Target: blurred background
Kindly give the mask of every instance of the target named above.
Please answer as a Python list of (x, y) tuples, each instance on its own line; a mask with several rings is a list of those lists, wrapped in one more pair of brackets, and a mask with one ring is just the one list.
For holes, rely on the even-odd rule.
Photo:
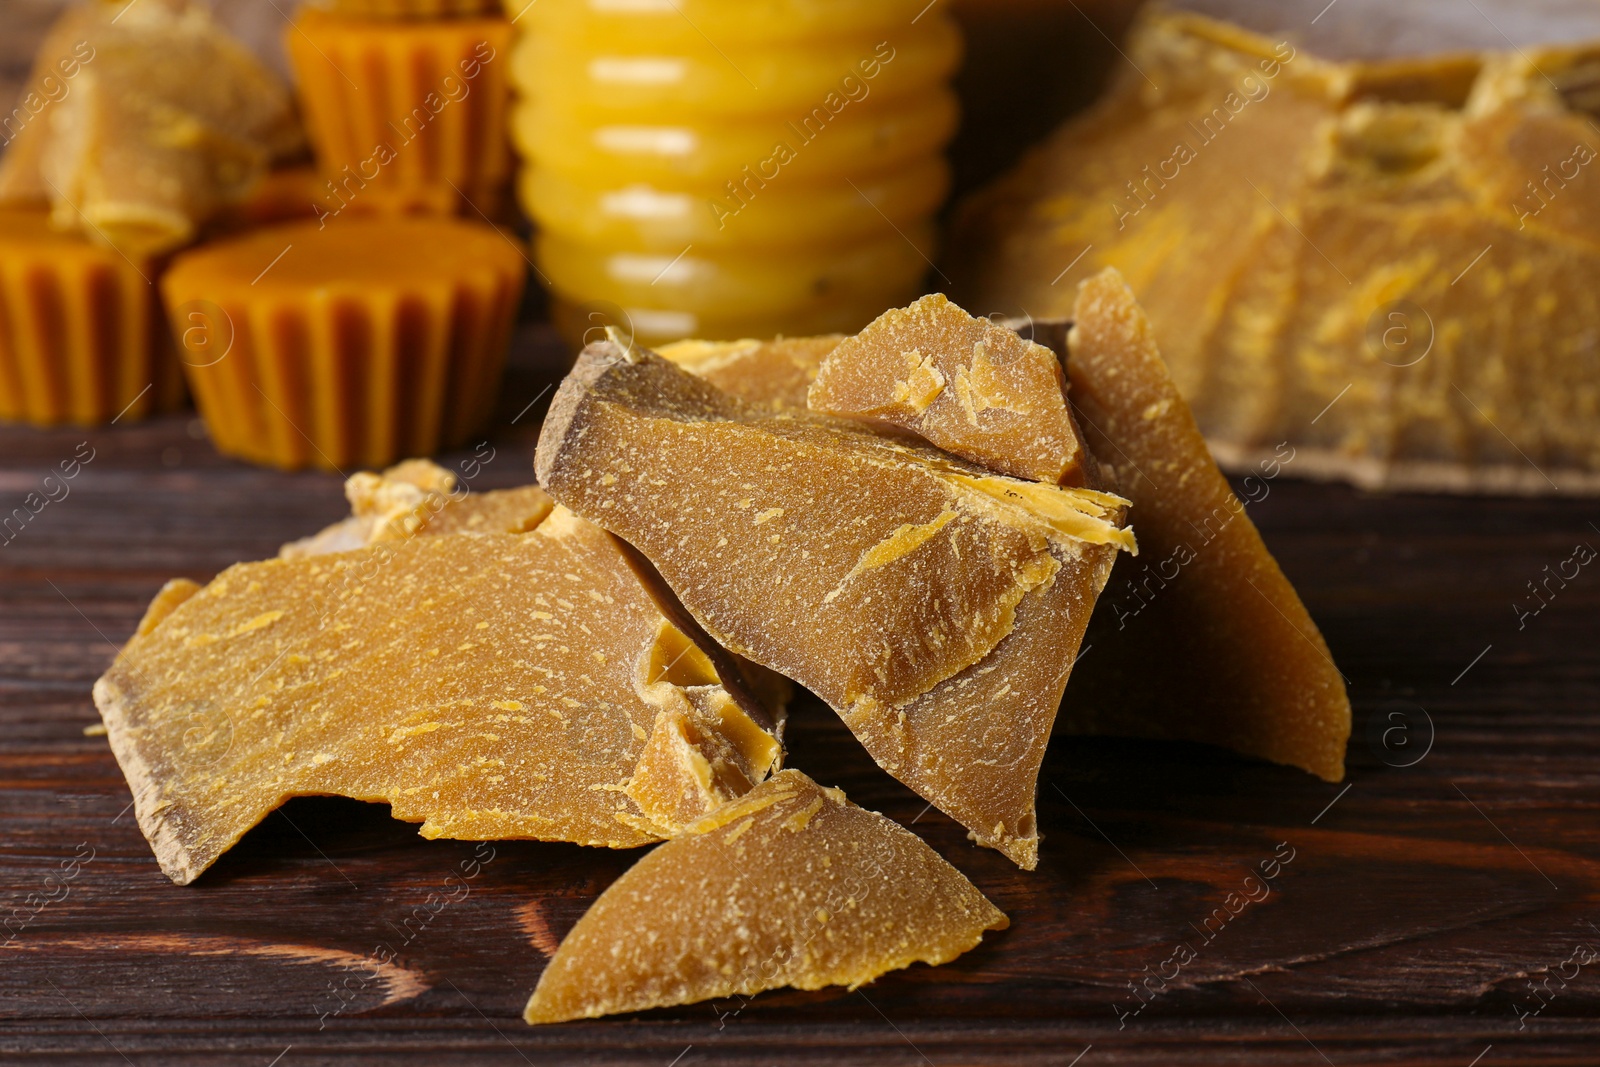
[(1600, 4), (1589, 0), (1333, 1), (1129, 0), (682, 0), (315, 0), (13, 0), (0, 14), (0, 95), (17, 100), (0, 139), (0, 288), (11, 278), (14, 328), (0, 335), (0, 421), (91, 424), (176, 410), (191, 396), (223, 453), (275, 466), (377, 466), (459, 445), (490, 419), (510, 340), (531, 323), (554, 328), (569, 356), (606, 326), (656, 347), (675, 341), (846, 335), (926, 292), (942, 291), (977, 315), (1065, 318), (1079, 282), (1113, 266), (1147, 309), (1164, 357), (1224, 468), (1246, 473), (1286, 444), (1300, 449), (1294, 474), (1376, 488), (1533, 494), (1600, 494), (1600, 178)]
[[(955, 79), (965, 118), (951, 150), (958, 191), (974, 188), (1002, 171), (1065, 116), (1091, 102), (1118, 56), (1112, 43), (1122, 40), (1142, 0), (937, 0), (953, 10), (966, 35), (968, 60)], [(13, 100), (24, 84), (37, 47), (59, 12), (77, 0), (8, 0), (0, 11), (0, 99)], [(285, 76), (289, 74), (282, 42), (287, 19), (300, 6), (298, 0), (216, 0), (210, 5), (216, 18)]]

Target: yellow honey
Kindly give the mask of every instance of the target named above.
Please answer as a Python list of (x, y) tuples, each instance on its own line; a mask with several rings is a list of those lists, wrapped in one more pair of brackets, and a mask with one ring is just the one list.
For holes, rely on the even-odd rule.
[(949, 189), (949, 172), (941, 151), (956, 127), (957, 107), (947, 81), (960, 56), (960, 36), (944, 12), (919, 0), (893, 0), (867, 5), (831, 0), (783, 0), (758, 6), (731, 0), (547, 0), (525, 8), (506, 0), (519, 34), (509, 69), (517, 97), (511, 120), (513, 142), (526, 163), (518, 179), (518, 199), (537, 225), (536, 260), (554, 291), (554, 318), (574, 340), (602, 317), (651, 343), (686, 336), (722, 338), (853, 330), (918, 293), (935, 251), (932, 219)]

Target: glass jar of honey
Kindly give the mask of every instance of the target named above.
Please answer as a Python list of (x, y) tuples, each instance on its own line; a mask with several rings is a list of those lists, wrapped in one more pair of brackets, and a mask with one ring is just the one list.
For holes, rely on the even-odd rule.
[(950, 186), (942, 151), (955, 129), (958, 108), (948, 82), (961, 56), (960, 34), (934, 0), (540, 0), (513, 14), (520, 34), (510, 72), (518, 97), (512, 120), (513, 140), (525, 160), (518, 186), (521, 203), (536, 223), (535, 260), (553, 294), (555, 321), (574, 339), (605, 318), (650, 343), (690, 336), (729, 338), (852, 330), (917, 295), (935, 252), (932, 220)]

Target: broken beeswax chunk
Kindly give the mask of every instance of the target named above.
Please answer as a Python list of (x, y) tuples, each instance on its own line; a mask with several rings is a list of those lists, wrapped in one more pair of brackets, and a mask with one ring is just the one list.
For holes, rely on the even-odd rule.
[(1120, 269), (1148, 311), (1170, 372), (1224, 468), (1248, 476), (1283, 443), (1296, 449), (1295, 476), (1345, 479), (1365, 488), (1462, 492), (1600, 494), (1600, 345), (1600, 174), (1592, 165), (1600, 116), (1593, 94), (1600, 43), (1600, 4), (1544, 0), (1472, 0), (1468, 3), (1345, 0), (1302, 19), (1297, 5), (1261, 0), (1177, 0), (1143, 6), (1124, 46), (1129, 65), (1094, 106), (1079, 111), (1013, 170), (954, 211), (945, 263), (954, 295), (976, 308), (1025, 308), (1042, 317), (1069, 315), (1073, 286), (1108, 265)]
[(777, 774), (744, 797), (693, 822), (683, 835), (651, 852), (607, 889), (565, 938), (540, 979), (523, 1015), (530, 1024), (549, 1023), (755, 993), (786, 986), (813, 991), (834, 984), (854, 988), (918, 961), (938, 966), (977, 946), (986, 931), (1005, 929), (1009, 921), (966, 878), (912, 833), (885, 817), (850, 804), (839, 790), (822, 787), (792, 768)]
[[(423, 822), (423, 837), (530, 838), (623, 848), (656, 841), (770, 774), (781, 755), (772, 718), (668, 620), (609, 534), (558, 507), (533, 533), (417, 537), (328, 556), (235, 565), (203, 589), (174, 583), (165, 588), (139, 631), (94, 689), (114, 752), (132, 788), (138, 821), (169, 878), (188, 884), (262, 818), (293, 795), (335, 795), (390, 803), (395, 818)], [(662, 730), (689, 738), (666, 758), (643, 759)]]
[[(542, 430), (536, 458), (540, 482), (556, 499), (617, 534), (647, 557), (696, 621), (723, 647), (807, 686), (835, 709), (881, 766), (1024, 867), (1035, 863), (1034, 784), (1045, 741), (1086, 619), (1118, 548), (1133, 550), (1132, 532), (1118, 527), (1126, 501), (1107, 494), (1000, 477), (928, 447), (884, 438), (841, 420), (763, 414), (643, 348), (607, 342), (588, 346), (559, 391)], [(1013, 639), (1021, 619), (1043, 629), (1025, 640)]]
[[(425, 459), (412, 459), (379, 473), (359, 472), (346, 480), (345, 490), (353, 514), (312, 536), (282, 545), (278, 557), (288, 559), (346, 551), (374, 543), (401, 540), (412, 536), (466, 533), (524, 533), (537, 527), (552, 510), (553, 501), (540, 487), (533, 485), (467, 494), (463, 491), (453, 473)], [(780, 675), (718, 649), (713, 655), (729, 655), (732, 662), (720, 664), (718, 670), (736, 670), (761, 705), (779, 716), (792, 695), (792, 685)], [(691, 630), (696, 626), (657, 579), (645, 584), (657, 593), (657, 605), (675, 626)], [(640, 571), (636, 555), (623, 546)], [(639, 574), (643, 581), (652, 575)]]
[[(1194, 740), (1292, 764), (1327, 777), (1340, 777), (1350, 715), (1341, 679), (1314, 654), (1325, 646), (1293, 589), (1287, 583), (1194, 430), (1187, 406), (1174, 390), (1132, 296), (1108, 275), (1086, 292), (1097, 298), (1078, 308), (1083, 324), (1070, 365), (1076, 420), (1087, 428), (1086, 470), (1094, 473), (1096, 453), (1116, 459), (1107, 472), (1134, 501), (1145, 565), (1111, 591), (1088, 643), (1116, 651), (1081, 669), (1062, 713), (1061, 731)], [(1036, 673), (1058, 668), (1064, 687), (1071, 660), (1051, 650), (1067, 641), (1075, 650), (1083, 633), (1042, 632), (1027, 621), (1031, 614), (1081, 623), (1087, 612), (1042, 603), (1069, 595), (1061, 588), (1025, 597), (1013, 632), (982, 662), (905, 709), (911, 721), (919, 714), (940, 715), (939, 701), (977, 703), (1026, 691), (1027, 721), (1050, 721), (1041, 704), (1052, 683), (1007, 688), (989, 662), (1006, 658)], [(1260, 646), (1249, 626), (1226, 622), (1200, 636), (1196, 628), (1230, 612), (1235, 594), (1258, 597), (1238, 580), (1241, 573), (1250, 577), (1310, 642), (1270, 671), (1258, 672), (1245, 661), (1246, 650)], [(1163, 592), (1199, 544), (1224, 544), (1229, 562), (1199, 567), (1178, 583), (1196, 583), (1178, 598)], [(1068, 320), (1015, 321), (1015, 327), (1065, 357)], [(777, 377), (767, 388), (754, 375), (739, 382), (741, 395), (758, 403), (792, 388)], [(1279, 672), (1307, 670), (1308, 691), (1302, 694)], [(944, 757), (957, 765), (977, 755), (945, 748)], [(1275, 718), (1274, 706), (1297, 709), (1308, 718)], [(1022, 653), (1020, 645), (1045, 640), (1053, 642), (1047, 649)], [(1151, 671), (1151, 649), (1163, 649), (1162, 670)], [(1160, 611), (1142, 607), (1154, 593), (1163, 599)], [(1241, 559), (1254, 571), (1229, 569)], [(1286, 629), (1277, 637), (1299, 643)]]
[(42, 43), (31, 78), (15, 108), (7, 113), (3, 137), (9, 148), (0, 160), (0, 201), (48, 199), (55, 225), (116, 249), (136, 260), (189, 243), (216, 213), (245, 198), (271, 162), (301, 153), (305, 146), (291, 94), (274, 72), (212, 19), (208, 4), (168, 0), (156, 3), (59, 5), (64, 12)]
[(861, 332), (838, 345), (826, 359), (809, 390), (809, 408), (826, 414), (874, 420), (911, 431), (943, 449), (1000, 473), (1051, 483), (1084, 485), (1084, 445), (1067, 403), (1063, 369), (1054, 353), (987, 319), (975, 318), (939, 294), (929, 294), (906, 308), (887, 311)]
[(1081, 284), (1069, 339), (1072, 392), (1095, 455), (1117, 475), (1119, 490), (1133, 500), (1145, 564), (1108, 588), (1089, 638), (1096, 652), (1080, 667), (1062, 712), (1064, 729), (1089, 733), (1183, 739), (1222, 745), (1244, 753), (1299, 767), (1330, 781), (1342, 778), (1352, 715), (1345, 686), (1320, 632), (1212, 459), (1192, 416), (1166, 371), (1144, 314), (1119, 275), (1110, 268)]
[(167, 580), (150, 603), (136, 628), (135, 635), (141, 637), (150, 633), (175, 610), (202, 588), (199, 584), (184, 578)]
[(1037, 777), (1068, 680), (1073, 670), (1098, 597), (1110, 576), (1116, 552), (1107, 546), (1094, 546), (1075, 558), (1065, 546), (1051, 546), (1061, 568), (1055, 580), (1030, 591), (1016, 606), (1014, 627), (986, 657), (900, 707), (861, 703), (842, 717), (880, 765), (969, 829), (969, 836), (979, 844), (999, 850), (1019, 866), (1030, 871), (1037, 865), (1039, 835), (1034, 810)]
[(350, 550), (370, 543), (403, 539), (423, 533), (435, 535), (464, 532), (487, 533), (518, 533), (532, 530), (548, 515), (553, 503), (544, 491), (535, 485), (473, 493), (461, 488), (454, 473), (427, 460), (407, 460), (380, 473), (359, 472), (346, 480), (345, 493), (351, 505), (352, 516), (331, 525), (316, 534), (281, 546), (279, 556), (286, 559)]
[(659, 347), (656, 352), (723, 391), (760, 408), (777, 413), (806, 411), (808, 390), (829, 354), (845, 339), (843, 334), (829, 334), (821, 336), (723, 342), (686, 340)]

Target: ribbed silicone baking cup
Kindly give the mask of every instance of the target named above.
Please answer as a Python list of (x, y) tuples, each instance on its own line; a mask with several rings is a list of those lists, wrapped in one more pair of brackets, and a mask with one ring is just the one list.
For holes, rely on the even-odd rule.
[(491, 414), (526, 270), (523, 254), (509, 237), (489, 227), (444, 218), (351, 216), (330, 223), (300, 222), (267, 227), (177, 256), (161, 285), (188, 381), (217, 448), (224, 453), (283, 469), (313, 466), (336, 470), (387, 465), (405, 456), (427, 455), (464, 444)]
[(285, 42), (294, 67), (320, 169), (359, 198), (365, 186), (453, 186), (466, 196), (508, 180), (512, 164), (507, 132), (510, 23), (502, 18), (469, 18), (416, 21), (353, 18), (305, 8), (286, 32)]
[(111, 248), (50, 228), (47, 209), (0, 208), (0, 419), (46, 425), (69, 423), (84, 425), (138, 419), (182, 406), (183, 382), (154, 283), (159, 265), (149, 260), (136, 262)]

